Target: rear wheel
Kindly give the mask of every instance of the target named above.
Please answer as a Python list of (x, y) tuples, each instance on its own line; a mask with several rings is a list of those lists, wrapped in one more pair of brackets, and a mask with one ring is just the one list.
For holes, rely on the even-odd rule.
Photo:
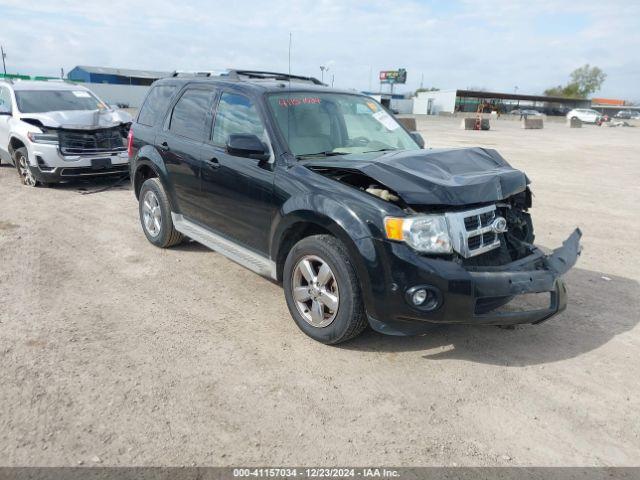
[(41, 183), (37, 181), (32, 172), (28, 160), (28, 152), (26, 148), (22, 147), (15, 150), (13, 156), (15, 165), (17, 169), (18, 175), (23, 185), (34, 187), (38, 186)]
[(145, 181), (141, 188), (139, 196), (139, 212), (141, 224), (146, 237), (153, 244), (161, 248), (167, 248), (182, 242), (184, 236), (176, 230), (172, 222), (170, 205), (167, 196), (161, 183), (158, 178), (152, 178)]
[(291, 314), (299, 328), (313, 339), (326, 344), (337, 344), (348, 340), (360, 334), (368, 326), (360, 289), (355, 270), (344, 245), (335, 237), (328, 235), (315, 235), (301, 240), (290, 251), (285, 262), (283, 284), (286, 301)]

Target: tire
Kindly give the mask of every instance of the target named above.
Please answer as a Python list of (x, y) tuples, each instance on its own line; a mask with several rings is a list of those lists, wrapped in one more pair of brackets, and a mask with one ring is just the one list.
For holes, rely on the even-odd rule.
[(184, 238), (182, 234), (175, 229), (172, 221), (170, 204), (168, 198), (160, 181), (156, 178), (146, 179), (142, 186), (139, 195), (139, 214), (142, 227), (145, 234), (149, 242), (160, 248), (167, 248), (178, 244), (182, 242)]
[[(283, 284), (286, 301), (291, 314), (298, 327), (307, 335), (317, 341), (326, 344), (337, 344), (352, 339), (361, 333), (368, 325), (360, 287), (354, 266), (344, 245), (332, 235), (315, 235), (303, 239), (294, 245), (286, 258), (283, 275)], [(309, 276), (321, 282), (319, 286), (307, 281)], [(327, 280), (326, 269), (320, 269), (324, 266), (328, 267), (331, 278)], [(319, 301), (321, 312), (313, 308)], [(337, 308), (330, 308), (330, 305), (337, 305)], [(311, 272), (307, 269), (310, 264)]]
[(21, 182), (24, 186), (35, 187), (42, 184), (33, 175), (28, 160), (28, 150), (24, 147), (14, 150), (13, 156), (14, 164)]

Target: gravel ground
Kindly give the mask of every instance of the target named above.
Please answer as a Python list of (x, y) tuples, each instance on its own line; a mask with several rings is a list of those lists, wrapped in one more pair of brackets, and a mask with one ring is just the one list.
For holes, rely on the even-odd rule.
[(489, 132), (462, 131), (452, 119), (420, 119), (419, 125), (430, 146), (484, 146), (498, 149), (514, 166), (527, 170), (535, 194), (533, 214), (539, 244), (555, 248), (578, 225), (584, 230), (584, 252), (577, 267), (566, 276), (571, 300), (566, 312), (542, 325), (505, 330), (492, 327), (434, 326), (429, 335), (407, 338), (388, 337), (371, 332), (341, 347), (320, 346), (300, 333), (289, 316), (280, 287), (194, 243), (160, 251), (147, 242), (138, 223), (137, 204), (127, 186), (82, 196), (106, 183), (81, 183), (42, 189), (21, 187), (13, 167), (0, 166), (0, 461), (2, 465), (334, 465), (637, 465), (640, 457), (640, 393), (639, 223), (640, 128), (571, 128), (551, 122), (542, 130), (521, 130), (516, 122), (498, 121)]

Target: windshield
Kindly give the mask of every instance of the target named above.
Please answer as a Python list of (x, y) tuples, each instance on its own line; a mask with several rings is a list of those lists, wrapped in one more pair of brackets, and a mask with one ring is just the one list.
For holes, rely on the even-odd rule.
[(287, 142), (292, 153), (298, 157), (317, 155), (324, 156), (392, 150), (416, 150), (421, 149), (407, 132), (375, 101), (368, 97), (347, 94), (308, 92), (293, 92), (269, 95), (268, 102), (275, 117), (277, 125)]
[(85, 90), (19, 90), (15, 92), (18, 110), (23, 113), (39, 113), (55, 111), (86, 110), (107, 109), (106, 105), (89, 92)]

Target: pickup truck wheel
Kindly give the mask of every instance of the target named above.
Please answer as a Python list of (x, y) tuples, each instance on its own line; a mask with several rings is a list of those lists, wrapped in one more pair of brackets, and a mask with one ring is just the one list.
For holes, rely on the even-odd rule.
[(139, 212), (141, 224), (146, 237), (153, 244), (161, 248), (167, 248), (180, 243), (184, 238), (182, 234), (175, 229), (171, 217), (171, 209), (167, 196), (161, 183), (157, 178), (152, 178), (145, 181), (141, 188), (139, 196)]
[(313, 339), (326, 344), (337, 344), (348, 340), (360, 334), (367, 327), (367, 320), (355, 269), (343, 244), (331, 235), (315, 235), (303, 239), (293, 246), (286, 259), (284, 268), (283, 281), (285, 296), (289, 310), (299, 328)]
[(31, 168), (28, 162), (28, 152), (26, 148), (22, 147), (15, 150), (14, 153), (14, 163), (17, 169), (18, 175), (23, 185), (34, 187), (38, 186), (39, 183), (34, 176), (31, 170)]

